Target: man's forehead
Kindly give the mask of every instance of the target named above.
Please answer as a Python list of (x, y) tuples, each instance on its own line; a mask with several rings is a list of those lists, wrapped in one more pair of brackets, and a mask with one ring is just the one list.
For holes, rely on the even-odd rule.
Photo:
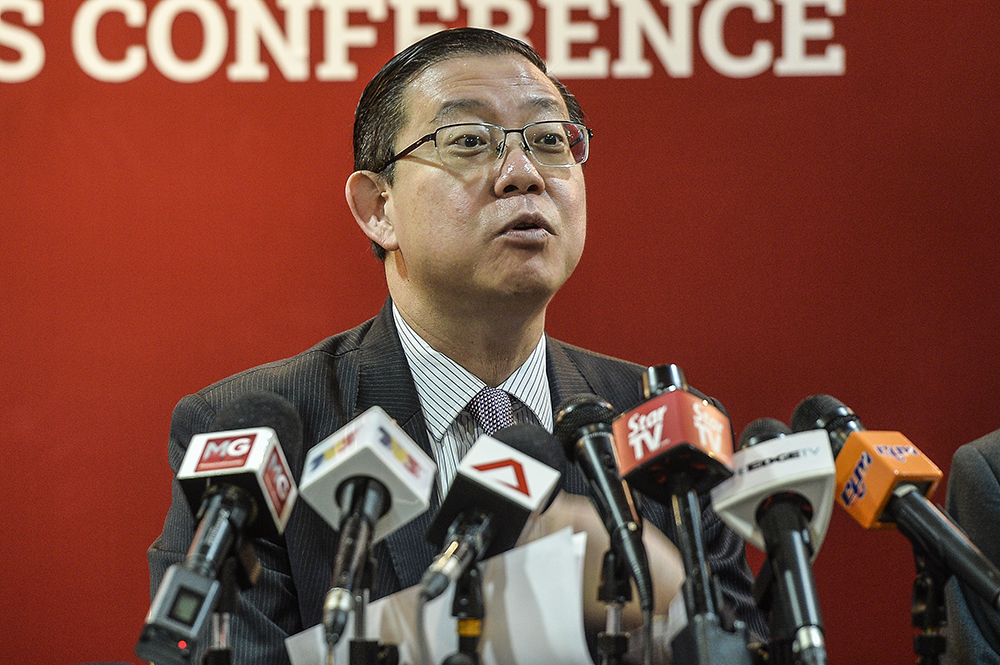
[[(485, 117), (493, 115), (497, 110), (496, 99), (455, 98), (443, 101), (439, 104), (436, 112), (431, 120), (435, 122), (447, 122), (453, 120), (457, 120), (469, 115), (481, 116)], [(558, 116), (560, 120), (566, 115), (564, 103), (560, 100), (547, 96), (529, 96), (519, 101), (519, 110), (528, 112), (529, 114), (536, 113)]]
[(567, 113), (565, 102), (558, 90), (545, 73), (521, 56), (513, 54), (485, 56), (475, 54), (452, 57), (429, 66), (410, 82), (406, 90), (405, 101), (410, 119), (417, 122), (444, 123), (471, 116), (488, 118), (512, 110), (522, 113), (535, 114), (564, 118)]

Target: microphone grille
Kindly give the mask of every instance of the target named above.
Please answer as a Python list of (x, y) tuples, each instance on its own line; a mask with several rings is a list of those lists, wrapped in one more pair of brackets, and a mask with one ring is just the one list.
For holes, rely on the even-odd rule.
[(261, 427), (268, 427), (274, 430), (283, 449), (300, 446), (303, 438), (303, 426), (298, 412), (288, 400), (278, 394), (267, 391), (256, 391), (243, 394), (224, 405), (213, 421), (209, 431), (221, 431)]
[(744, 449), (775, 438), (791, 434), (792, 430), (782, 422), (773, 418), (761, 418), (750, 423), (743, 431), (739, 440), (738, 449)]
[(853, 420), (860, 425), (860, 421), (851, 409), (838, 399), (826, 394), (817, 394), (806, 398), (795, 407), (791, 420), (791, 426), (794, 433), (814, 429), (827, 429), (839, 427), (840, 420)]
[(593, 394), (580, 394), (567, 399), (558, 407), (554, 421), (554, 435), (568, 448), (576, 445), (577, 433), (581, 428), (591, 425), (610, 425), (617, 415), (613, 408), (608, 402)]

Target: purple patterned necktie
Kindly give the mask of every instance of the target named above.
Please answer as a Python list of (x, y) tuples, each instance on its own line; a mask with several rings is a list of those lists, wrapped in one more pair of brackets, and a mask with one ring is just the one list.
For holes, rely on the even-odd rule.
[(488, 436), (492, 435), (498, 430), (515, 424), (513, 416), (513, 407), (511, 397), (507, 392), (497, 388), (486, 387), (472, 398), (467, 408)]

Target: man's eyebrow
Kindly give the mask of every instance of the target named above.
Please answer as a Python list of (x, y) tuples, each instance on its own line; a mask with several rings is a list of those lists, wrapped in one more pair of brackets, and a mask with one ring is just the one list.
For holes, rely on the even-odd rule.
[(481, 100), (471, 99), (459, 99), (449, 101), (442, 105), (432, 119), (432, 123), (437, 123), (452, 119), (456, 116), (468, 111), (482, 111), (490, 106)]
[[(469, 98), (448, 101), (437, 111), (431, 121), (435, 124), (449, 121), (466, 112), (477, 112), (481, 113), (492, 110), (493, 106), (487, 101)], [(549, 113), (554, 112), (561, 117), (564, 113), (560, 100), (547, 96), (537, 96), (529, 99), (526, 106), (533, 110)]]

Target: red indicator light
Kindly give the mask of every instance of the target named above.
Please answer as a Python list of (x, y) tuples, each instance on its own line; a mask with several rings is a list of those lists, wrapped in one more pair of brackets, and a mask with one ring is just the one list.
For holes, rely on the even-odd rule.
[(186, 641), (182, 640), (178, 642), (178, 648), (182, 650), (186, 649), (188, 645)]

